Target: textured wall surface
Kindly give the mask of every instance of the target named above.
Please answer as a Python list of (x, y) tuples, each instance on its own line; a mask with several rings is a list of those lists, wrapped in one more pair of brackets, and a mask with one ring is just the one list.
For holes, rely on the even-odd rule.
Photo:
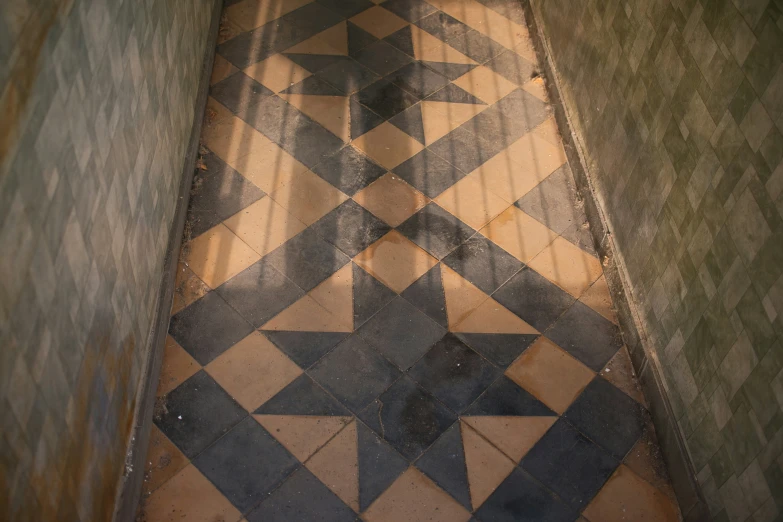
[(122, 475), (138, 387), (146, 356), (146, 346), (160, 285), (162, 266), (177, 198), (186, 144), (191, 132), (195, 101), (214, 0), (4, 0), (0, 5), (0, 340), (0, 513), (10, 513), (10, 520), (110, 520), (116, 489)]
[(668, 395), (714, 519), (736, 522), (781, 520), (783, 512), (783, 161), (783, 2), (763, 0), (653, 0), (609, 1), (531, 0), (546, 39), (573, 127), (583, 144), (588, 170), (627, 276), (651, 350), (650, 356), (662, 370)]

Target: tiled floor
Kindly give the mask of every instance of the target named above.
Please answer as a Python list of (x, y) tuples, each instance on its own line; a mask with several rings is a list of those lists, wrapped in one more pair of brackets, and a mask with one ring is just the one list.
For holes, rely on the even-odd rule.
[(469, 521), (671, 521), (680, 519), (629, 359), (618, 332), (606, 283), (589, 235), (519, 7), (515, 0), (245, 0), (226, 2), (203, 138), (203, 167), (197, 172), (161, 379), (141, 513), (146, 521)]

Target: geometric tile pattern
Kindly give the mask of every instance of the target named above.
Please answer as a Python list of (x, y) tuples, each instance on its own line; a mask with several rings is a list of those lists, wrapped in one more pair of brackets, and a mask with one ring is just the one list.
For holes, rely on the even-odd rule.
[[(631, 2), (614, 9), (601, 2), (536, 1), (531, 2), (539, 26), (546, 38), (569, 117), (584, 144), (582, 148), (621, 269), (637, 307), (648, 350), (654, 351), (674, 415), (711, 513), (715, 520), (778, 519), (783, 513), (783, 322), (783, 56), (783, 15), (778, 1)], [(517, 206), (527, 213), (543, 208), (539, 201), (556, 199), (555, 190)], [(608, 511), (596, 510), (597, 518), (611, 518)]]
[[(193, 126), (199, 83), (216, 0), (198, 0), (186, 3), (130, 2), (123, 0), (71, 0), (63, 2), (0, 2), (0, 213), (0, 404), (1, 504), (5, 520), (111, 520), (117, 491), (123, 477), (134, 425), (133, 418), (145, 367), (150, 330), (155, 320), (167, 246), (179, 197), (183, 163)], [(209, 200), (195, 198), (193, 222), (209, 229), (262, 195), (261, 189), (243, 182), (241, 176), (210, 155), (198, 174)], [(235, 510), (210, 483), (191, 472), (176, 479), (179, 486), (188, 485), (195, 496), (214, 502), (204, 516), (231, 519)], [(203, 295), (195, 281), (182, 274), (183, 295)], [(216, 187), (223, 183), (236, 183), (236, 191), (220, 192)], [(190, 503), (184, 498), (169, 508), (175, 512)], [(243, 86), (230, 83), (226, 92)]]
[[(204, 288), (172, 316), (160, 415), (155, 422), (158, 435), (177, 456), (178, 471), (149, 483), (147, 520), (165, 520), (166, 497), (192, 482), (213, 484), (224, 508), (248, 520), (504, 520), (576, 520), (615, 474), (622, 480), (606, 496), (644, 488), (663, 520), (677, 515), (676, 502), (636, 471), (621, 468), (648, 431), (646, 407), (603, 374), (628, 362), (616, 324), (606, 318), (609, 298), (594, 251), (540, 210), (553, 193), (563, 208), (575, 208), (565, 157), (548, 109), (529, 81), (536, 66), (524, 23), (511, 12), (470, 0), (466, 12), (445, 1), (402, 0), (337, 2), (320, 0), (270, 11), (254, 0), (243, 0), (225, 8), (226, 21), (238, 30), (217, 47), (218, 56), (239, 70), (212, 86), (211, 117), (202, 139), (211, 161), (202, 177), (210, 180), (212, 164), (232, 184), (212, 182), (197, 201), (212, 222), (184, 246), (187, 261)], [(519, 202), (553, 175), (554, 182), (538, 198)], [(605, 500), (594, 512), (610, 510)]]

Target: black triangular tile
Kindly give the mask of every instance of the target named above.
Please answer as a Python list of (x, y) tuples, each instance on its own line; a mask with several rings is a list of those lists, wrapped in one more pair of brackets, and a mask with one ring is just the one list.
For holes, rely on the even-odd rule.
[(335, 63), (346, 60), (350, 58), (339, 55), (324, 55), (301, 53), (292, 53), (283, 55), (301, 67), (312, 73), (317, 72)]
[(442, 326), (448, 329), (448, 322), (446, 310), (445, 299), (441, 276), (441, 265), (437, 264), (409, 287), (401, 294), (405, 299), (432, 318)]
[(454, 84), (448, 84), (443, 88), (426, 98), (426, 101), (435, 101), (455, 103), (469, 104), (486, 105), (486, 103)]
[(469, 346), (494, 363), (501, 367), (506, 368), (539, 337), (537, 334), (495, 334), (473, 333), (460, 333), (456, 335)]
[(325, 96), (344, 96), (344, 94), (339, 91), (334, 87), (315, 76), (310, 76), (302, 81), (282, 91), (282, 94), (322, 95)]
[(308, 368), (318, 360), (332, 348), (350, 334), (346, 332), (310, 332), (288, 331), (264, 331), (263, 333), (282, 351), (286, 354), (297, 364), (303, 368)]
[(359, 103), (355, 96), (351, 96), (350, 104), (351, 132), (351, 138), (355, 139), (370, 131), (385, 121), (382, 117), (374, 113)]
[(326, 416), (347, 416), (351, 413), (313, 382), (307, 375), (303, 374), (287, 386), (276, 395), (257, 409), (254, 414)]
[(400, 454), (383, 441), (361, 422), (357, 422), (358, 444), (359, 484), (359, 503), (360, 511), (363, 511), (407, 469), (408, 463)]
[(470, 71), (478, 65), (476, 64), (461, 64), (442, 62), (421, 61), (424, 65), (453, 81)]
[(354, 328), (357, 329), (368, 320), (379, 310), (395, 297), (395, 293), (354, 263), (353, 268), (354, 294)]
[(494, 382), (480, 398), (463, 413), (467, 416), (552, 416), (557, 415), (532, 395), (505, 376), (501, 376), (498, 380)]
[(348, 47), (348, 52), (349, 56), (354, 57), (361, 50), (378, 40), (376, 37), (349, 21), (347, 23)]
[(420, 103), (418, 103), (391, 118), (389, 122), (421, 143), (425, 145), (425, 135)]
[(414, 465), (427, 475), (443, 489), (469, 510), (471, 510), (471, 500), (467, 476), (467, 471), (459, 421), (452, 425), (426, 452)]
[(384, 40), (415, 59), (415, 54), (411, 26), (407, 26), (386, 37)]

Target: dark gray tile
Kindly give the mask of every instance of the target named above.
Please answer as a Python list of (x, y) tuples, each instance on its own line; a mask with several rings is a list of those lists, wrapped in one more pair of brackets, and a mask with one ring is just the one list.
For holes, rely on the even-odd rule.
[(366, 156), (351, 146), (347, 146), (315, 167), (314, 172), (347, 195), (352, 196), (385, 174), (386, 170), (372, 161)]
[(281, 92), (284, 94), (300, 94), (307, 95), (330, 96), (343, 96), (343, 93), (338, 90), (330, 84), (322, 80), (316, 76), (310, 76), (302, 81), (291, 86)]
[(527, 267), (516, 274), (496, 292), (492, 297), (542, 333), (574, 302), (574, 298), (546, 279), (531, 269)]
[(214, 291), (209, 293), (172, 317), (169, 326), (169, 334), (197, 361), (202, 365), (206, 365), (215, 358), (253, 331), (253, 326), (245, 320)]
[(233, 400), (205, 371), (201, 370), (166, 395), (166, 407), (154, 420), (157, 427), (189, 458), (193, 458), (232, 427), (248, 415), (246, 411)]
[(440, 11), (438, 11), (422, 18), (416, 22), (417, 26), (436, 37), (445, 42), (451, 39), (469, 32), (471, 28), (465, 24), (459, 21), (447, 14)]
[(306, 374), (302, 374), (277, 394), (258, 408), (254, 413), (265, 415), (293, 415), (316, 416), (347, 416), (351, 413), (341, 404), (319, 386)]
[(354, 60), (342, 60), (326, 67), (317, 73), (319, 77), (332, 85), (342, 92), (347, 95), (354, 93), (373, 83), (379, 79), (379, 76)]
[(404, 377), (399, 380), (363, 411), (359, 414), (359, 418), (404, 456), (410, 460), (416, 459), (450, 426), (457, 420), (456, 416), (408, 378)]
[(425, 135), (421, 109), (421, 105), (417, 103), (389, 119), (389, 122), (424, 145), (425, 143)]
[(415, 58), (415, 54), (411, 26), (406, 26), (401, 29), (384, 38), (384, 40), (396, 48), (413, 58)]
[(417, 98), (386, 79), (383, 79), (376, 82), (360, 91), (356, 96), (359, 102), (381, 116), (386, 119), (390, 118), (416, 103), (418, 100)]
[(636, 401), (604, 379), (597, 378), (590, 383), (563, 416), (567, 421), (617, 459), (622, 460), (643, 434), (645, 424), (645, 412), (643, 407)]
[(288, 58), (311, 73), (315, 73), (329, 66), (339, 62), (347, 62), (352, 60), (349, 57), (337, 55), (324, 55), (304, 53), (282, 53)]
[(366, 510), (374, 500), (394, 482), (409, 466), (407, 461), (362, 422), (357, 422), (359, 485), (359, 505), (360, 511)]
[(320, 4), (337, 13), (344, 18), (349, 18), (376, 5), (369, 0), (315, 0)]
[(552, 416), (556, 414), (532, 395), (505, 376), (501, 376), (465, 411), (463, 415), (484, 416)]
[(412, 23), (438, 10), (423, 0), (387, 0), (381, 5), (386, 9), (392, 12), (407, 21)]
[(400, 294), (404, 298), (409, 302), (425, 313), (443, 327), (448, 329), (448, 320), (446, 310), (445, 298), (441, 275), (441, 265), (437, 264)]
[(434, 101), (455, 103), (486, 105), (484, 102), (456, 85), (452, 84), (449, 84), (426, 98), (426, 101)]
[(472, 64), (460, 64), (441, 62), (421, 61), (424, 65), (452, 81), (457, 79), (476, 67), (478, 65)]
[(461, 245), (445, 258), (443, 262), (487, 294), (491, 294), (508, 280), (522, 268), (522, 263), (479, 233), (478, 233)]
[(259, 102), (265, 97), (274, 93), (241, 71), (239, 71), (214, 85), (210, 89), (210, 95), (225, 106), (235, 114), (242, 116), (246, 112), (248, 107)]
[(560, 418), (522, 460), (521, 467), (539, 481), (551, 489), (564, 501), (576, 510), (581, 510), (587, 506), (619, 464), (617, 460), (586, 438), (564, 420)]
[(352, 200), (347, 200), (315, 223), (311, 227), (319, 236), (335, 246), (350, 257), (354, 257), (383, 236), (391, 229), (387, 224), (376, 217)]
[(350, 102), (351, 132), (351, 138), (355, 139), (368, 132), (384, 122), (384, 118), (365, 107), (359, 102), (356, 95), (352, 95)]
[(420, 152), (394, 169), (393, 172), (427, 196), (431, 198), (435, 198), (465, 176), (466, 172), (461, 171), (427, 148)]
[(397, 227), (398, 231), (438, 259), (442, 259), (476, 233), (473, 229), (434, 203), (430, 203)]
[(377, 38), (363, 29), (348, 20), (347, 25), (348, 49), (349, 56), (353, 57), (363, 49), (378, 40)]
[[(266, 257), (246, 269), (216, 289), (216, 292), (257, 329), (275, 316), (304, 295), (303, 291), (272, 266)], [(275, 299), (270, 299), (269, 295), (274, 295)]]
[(408, 375), (416, 381), (426, 390), (454, 411), (461, 412), (492, 384), (502, 372), (484, 359), (450, 332), (434, 345), (428, 353), (409, 370)]
[(513, 362), (538, 338), (538, 334), (492, 334), (470, 333), (458, 333), (457, 336), (469, 346), (493, 363), (505, 369)]
[(555, 343), (595, 371), (600, 371), (623, 345), (622, 339), (618, 327), (599, 314), (580, 302), (575, 302), (545, 334)]
[[(550, 175), (514, 204), (519, 208), (559, 234), (566, 232), (575, 226), (580, 226), (586, 222), (583, 211), (576, 206), (576, 191), (570, 169), (566, 163)], [(570, 240), (573, 244), (578, 230), (574, 229)]]
[(395, 72), (387, 76), (386, 79), (392, 82), (415, 96), (419, 99), (423, 99), (448, 84), (449, 80), (418, 62), (413, 62), (401, 68)]
[(348, 336), (348, 333), (340, 332), (311, 332), (289, 331), (264, 331), (263, 333), (282, 351), (292, 359), (296, 364), (305, 369), (310, 367), (335, 346)]
[(310, 376), (352, 411), (357, 412), (364, 408), (384, 391), (401, 375), (399, 370), (369, 347), (363, 339), (357, 335), (352, 335), (324, 357), (307, 372)]
[(377, 41), (363, 49), (354, 56), (357, 61), (377, 74), (383, 76), (393, 72), (413, 61), (411, 57), (388, 43), (383, 41)]
[(473, 29), (448, 37), (446, 42), (453, 47), (475, 61), (481, 64), (485, 63), (493, 57), (505, 51), (505, 47), (486, 36)]
[(487, 143), (496, 145), (494, 154), (507, 147), (544, 121), (549, 116), (546, 104), (537, 98), (523, 90), (518, 89), (510, 93), (490, 107), (462, 125), (459, 130), (467, 130)]
[(512, 472), (489, 497), (476, 512), (476, 517), (483, 521), (492, 522), (572, 522), (579, 517), (578, 513), (562, 502), (551, 492), (544, 488), (519, 468), (515, 468)]
[(193, 460), (194, 464), (240, 512), (245, 512), (259, 502), (299, 466), (298, 460), (292, 455), (260, 425), (252, 417), (248, 417)]
[(437, 324), (401, 297), (397, 297), (360, 328), (357, 333), (389, 360), (405, 371), (426, 353), (429, 348), (445, 334), (446, 330)]
[[(428, 150), (436, 154), (467, 175), (490, 159), (503, 149), (502, 141), (488, 142), (462, 125), (448, 134), (429, 146)], [(468, 122), (473, 121), (487, 111), (485, 111)]]
[(250, 522), (286, 522), (294, 520), (304, 522), (353, 522), (357, 515), (309, 471), (302, 467), (297, 470), (276, 490), (245, 518)]
[(485, 65), (510, 81), (518, 85), (523, 85), (535, 77), (538, 73), (537, 66), (513, 51), (507, 50), (488, 61)]
[(354, 263), (353, 268), (354, 293), (353, 291), (354, 307), (354, 329), (357, 329), (372, 317), (395, 297), (396, 293), (387, 287)]
[(434, 482), (458, 501), (468, 510), (472, 510), (465, 458), (460, 427), (460, 423), (455, 423), (416, 461), (415, 466), (431, 478)]
[(347, 256), (319, 237), (313, 229), (309, 228), (304, 231), (279, 247), (265, 258), (271, 265), (306, 292), (311, 290), (351, 260)]

